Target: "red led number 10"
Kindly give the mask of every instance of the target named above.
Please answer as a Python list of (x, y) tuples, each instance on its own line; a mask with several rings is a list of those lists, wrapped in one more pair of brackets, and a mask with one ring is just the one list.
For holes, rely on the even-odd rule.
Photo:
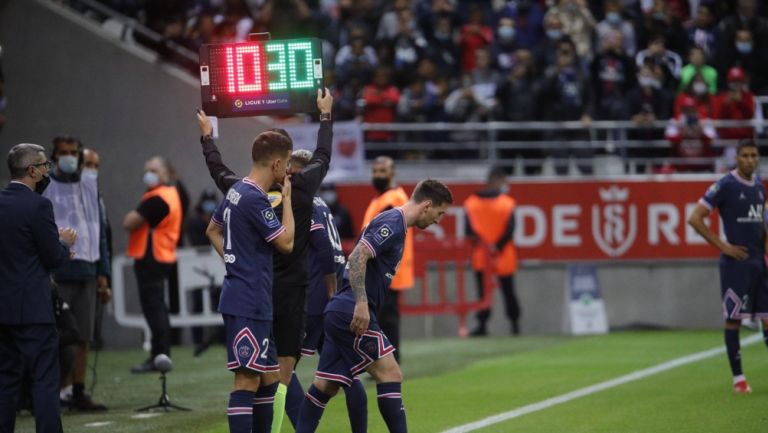
[[(262, 92), (266, 90), (274, 91), (309, 88), (313, 87), (314, 75), (312, 64), (312, 47), (310, 42), (294, 42), (286, 44), (278, 43), (228, 46), (225, 49), (227, 80), (227, 89), (228, 93)], [(266, 62), (267, 54), (271, 55), (272, 61)], [(270, 73), (274, 74), (274, 80), (269, 79)]]

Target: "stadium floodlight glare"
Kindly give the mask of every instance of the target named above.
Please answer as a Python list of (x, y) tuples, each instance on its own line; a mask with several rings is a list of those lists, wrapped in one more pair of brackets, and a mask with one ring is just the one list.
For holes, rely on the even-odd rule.
[(166, 373), (170, 372), (172, 368), (172, 360), (165, 354), (159, 354), (154, 358), (153, 362), (155, 369), (161, 373), (160, 379), (162, 391), (158, 403), (140, 408), (135, 411), (142, 412), (150, 411), (154, 409), (161, 409), (168, 413), (172, 409), (184, 411), (192, 411), (190, 409), (176, 405), (171, 402), (167, 392), (166, 383)]
[(315, 38), (284, 40), (267, 40), (263, 38), (243, 42), (203, 45), (199, 50), (201, 95), (203, 109), (208, 115), (220, 117), (237, 117), (308, 112), (316, 112), (316, 91), (323, 88), (322, 44), (320, 40)]

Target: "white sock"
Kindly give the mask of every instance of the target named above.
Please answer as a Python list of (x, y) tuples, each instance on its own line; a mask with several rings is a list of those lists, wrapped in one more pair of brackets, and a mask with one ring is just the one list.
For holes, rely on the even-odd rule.
[(71, 384), (60, 390), (60, 399), (65, 400), (67, 400), (71, 398), (73, 394), (73, 388)]
[(745, 375), (741, 374), (743, 375), (734, 376), (733, 379), (733, 383), (734, 385), (742, 381), (746, 381), (746, 379)]

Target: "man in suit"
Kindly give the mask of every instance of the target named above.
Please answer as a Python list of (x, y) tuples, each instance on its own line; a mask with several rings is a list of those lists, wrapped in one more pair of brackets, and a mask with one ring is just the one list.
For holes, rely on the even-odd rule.
[(0, 228), (0, 433), (14, 432), (16, 410), (25, 366), (30, 370), (33, 382), (32, 391), (37, 433), (57, 433), (62, 431), (59, 410), (59, 395), (60, 377), (58, 360), (59, 344), (55, 324), (50, 277), (51, 271), (66, 262), (70, 256), (70, 248), (76, 241), (76, 232), (70, 228), (57, 230), (51, 202), (39, 195), (49, 182), (48, 173), (51, 167), (42, 146), (26, 143), (13, 146), (8, 155), (8, 165), (12, 181), (0, 194), (0, 210), (4, 223)]

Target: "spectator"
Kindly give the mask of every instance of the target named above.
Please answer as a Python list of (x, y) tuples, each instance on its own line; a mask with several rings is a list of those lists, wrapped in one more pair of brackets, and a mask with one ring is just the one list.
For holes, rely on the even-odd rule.
[(436, 19), (432, 38), (429, 43), (430, 56), (434, 61), (437, 67), (444, 76), (455, 77), (459, 75), (461, 70), (461, 55), (459, 50), (457, 41), (458, 37), (451, 20), (451, 17), (447, 15), (440, 15)]
[(556, 54), (558, 43), (564, 35), (562, 22), (557, 14), (549, 14), (545, 16), (544, 26), (546, 38), (539, 42), (534, 50), (534, 54), (536, 61), (536, 70), (543, 72), (556, 63)]
[(547, 12), (547, 16), (554, 15), (558, 16), (563, 26), (564, 33), (569, 36), (576, 46), (578, 57), (588, 61), (592, 59), (592, 43), (593, 33), (596, 27), (596, 23), (586, 4), (586, 0), (559, 0), (557, 6), (553, 7)]
[(627, 96), (629, 112), (633, 121), (642, 126), (646, 126), (651, 124), (657, 120), (664, 120), (669, 119), (671, 114), (672, 96), (670, 92), (664, 88), (662, 84), (655, 75), (650, 66), (644, 66), (639, 69), (637, 76), (638, 86), (632, 89)]
[(399, 120), (405, 122), (414, 122), (418, 123), (438, 121), (440, 117), (439, 112), (442, 108), (437, 94), (430, 90), (423, 79), (415, 78), (401, 94), (397, 108), (397, 112)]
[(712, 10), (711, 4), (703, 3), (699, 5), (698, 12), (693, 25), (688, 31), (688, 40), (689, 46), (697, 47), (703, 50), (706, 59), (713, 60), (717, 58), (717, 48), (719, 33), (716, 24), (716, 18)]
[(623, 36), (623, 51), (630, 56), (634, 56), (637, 50), (635, 32), (634, 27), (631, 21), (626, 19), (623, 15), (623, 7), (620, 0), (608, 0), (605, 4), (605, 19), (597, 25), (597, 40), (602, 41), (608, 35), (614, 31), (620, 31)]
[[(716, 132), (710, 121), (710, 117), (702, 117), (696, 99), (685, 93), (681, 93), (679, 97), (680, 113), (671, 120), (665, 131), (665, 135), (672, 145), (672, 156), (680, 158), (704, 158), (714, 156), (710, 144), (716, 137)], [(672, 165), (676, 171), (711, 171), (713, 167), (711, 163), (698, 162), (696, 163), (681, 163)]]
[(210, 11), (205, 11), (196, 17), (193, 28), (189, 33), (187, 39), (187, 46), (196, 53), (202, 45), (213, 43), (216, 35), (216, 25), (214, 16)]
[[(754, 118), (756, 109), (755, 98), (753, 93), (748, 90), (744, 71), (741, 68), (735, 67), (729, 70), (727, 76), (728, 86), (728, 90), (721, 92), (716, 98), (715, 103), (714, 118), (728, 120), (750, 120)], [(725, 139), (754, 139), (755, 132), (753, 127), (745, 127), (718, 128), (717, 132), (719, 137)]]
[(639, 46), (645, 46), (653, 42), (657, 35), (663, 35), (666, 45), (668, 49), (677, 53), (685, 53), (687, 46), (687, 34), (680, 21), (672, 12), (669, 5), (668, 0), (653, 0), (653, 4), (651, 8), (644, 11), (640, 26), (635, 27)]
[(338, 200), (338, 193), (335, 184), (331, 183), (326, 183), (321, 185), (319, 192), (321, 198), (325, 201), (332, 213), (334, 218), (334, 223), (342, 240), (349, 240), (354, 239), (356, 235), (353, 228), (354, 226), (349, 210)]
[(474, 4), (469, 13), (469, 21), (461, 28), (460, 35), (460, 44), (462, 52), (462, 71), (465, 73), (471, 73), (476, 67), (476, 60), (475, 51), (479, 49), (488, 47), (493, 41), (493, 29), (485, 24), (485, 17), (483, 9)]
[[(405, 10), (411, 10), (409, 0), (394, 0), (392, 7), (381, 17), (376, 36), (376, 40), (386, 40), (393, 39), (401, 32), (400, 23), (400, 13)], [(413, 32), (418, 32), (418, 27), (415, 20), (408, 24), (412, 26), (410, 30)]]
[(714, 95), (710, 94), (708, 86), (702, 74), (695, 74), (690, 83), (678, 96), (675, 101), (674, 108), (674, 116), (676, 117), (680, 115), (682, 111), (682, 104), (687, 100), (686, 96), (693, 98), (700, 118), (713, 118), (714, 110)]
[(3, 72), (2, 63), (2, 46), (0, 46), (0, 132), (2, 131), (3, 127), (6, 122), (6, 118), (5, 114), (7, 107), (7, 100), (4, 92), (5, 80)]
[(406, 8), (399, 11), (398, 16), (398, 22), (399, 26), (398, 31), (394, 37), (386, 42), (393, 50), (393, 64), (397, 77), (396, 81), (399, 87), (403, 87), (413, 79), (418, 62), (425, 55), (427, 47), (427, 41), (415, 27), (415, 21), (412, 13), (410, 9)]
[(498, 73), (490, 68), (490, 55), (487, 49), (478, 49), (475, 53), (477, 67), (471, 73), (465, 76), (463, 86), (450, 94), (446, 100), (445, 105), (446, 113), (455, 121), (485, 121), (489, 120), (494, 109), (496, 85), (499, 79)]
[(475, 59), (476, 68), (468, 75), (472, 85), (481, 85), (490, 86), (494, 89), (489, 90), (490, 94), (495, 91), (495, 87), (500, 78), (499, 74), (492, 66), (492, 60), (488, 49), (479, 49), (475, 51)]
[(629, 118), (628, 106), (626, 96), (630, 89), (635, 75), (635, 68), (634, 61), (624, 53), (623, 33), (617, 30), (613, 30), (605, 34), (602, 40), (603, 44), (602, 52), (596, 56), (591, 66), (591, 74), (595, 96), (595, 118), (610, 120), (625, 120)]
[(757, 4), (756, 0), (738, 0), (737, 9), (735, 13), (723, 19), (720, 23), (719, 28), (722, 36), (721, 41), (721, 47), (732, 50), (739, 30), (748, 30), (755, 42), (756, 48), (764, 48), (763, 44), (767, 43), (768, 33), (768, 19), (757, 15)]
[(722, 87), (726, 87), (724, 82), (728, 71), (731, 67), (737, 66), (743, 69), (749, 80), (752, 90), (757, 94), (768, 94), (768, 62), (763, 58), (764, 50), (760, 51), (758, 43), (753, 36), (752, 31), (745, 29), (736, 30), (734, 42), (729, 46), (724, 46), (719, 50), (721, 57), (718, 63)]
[(498, 14), (501, 18), (510, 18), (513, 22), (515, 29), (515, 40), (518, 47), (529, 50), (533, 50), (544, 37), (543, 30), (544, 12), (538, 1), (531, 0), (508, 1), (499, 11)]
[[(400, 96), (398, 89), (391, 82), (391, 69), (387, 67), (383, 66), (377, 69), (374, 75), (373, 84), (366, 85), (363, 89), (361, 98), (359, 101), (359, 107), (361, 111), (363, 121), (371, 123), (390, 123), (394, 122), (396, 109)], [(366, 141), (391, 141), (394, 137), (394, 133), (387, 131), (366, 131)]]
[(704, 50), (698, 47), (692, 47), (689, 53), (689, 64), (682, 68), (680, 80), (679, 91), (682, 91), (689, 86), (694, 76), (698, 75), (702, 76), (708, 88), (710, 94), (717, 94), (717, 70), (711, 66), (705, 64), (706, 59)]
[(660, 33), (651, 38), (647, 48), (639, 52), (635, 58), (637, 68), (641, 67), (648, 62), (652, 65), (660, 66), (665, 76), (663, 82), (667, 83), (668, 88), (674, 89), (680, 77), (682, 65), (682, 59), (678, 54), (666, 48), (666, 41), (665, 36)]
[(514, 21), (510, 18), (503, 17), (499, 19), (496, 32), (496, 37), (491, 47), (492, 56), (494, 65), (503, 73), (508, 72), (512, 66), (512, 58), (518, 46), (516, 42), (516, 31)]
[(433, 39), (437, 37), (438, 30), (437, 25), (441, 18), (445, 18), (451, 26), (457, 17), (456, 10), (456, 2), (452, 0), (418, 0), (416, 7), (416, 14), (419, 27), (425, 32), (425, 36), (429, 39)]
[[(579, 66), (579, 61), (574, 43), (565, 35), (558, 44), (557, 59), (555, 67), (548, 71), (542, 83), (537, 102), (538, 118), (547, 121), (567, 121), (580, 120), (585, 124), (591, 123), (592, 101), (590, 80)], [(552, 155), (557, 158), (556, 165), (557, 174), (564, 174), (566, 170), (565, 157), (589, 158), (593, 155), (590, 147), (580, 147), (575, 149), (558, 148), (554, 150)], [(550, 130), (545, 132), (544, 137), (548, 141), (569, 140), (588, 140), (589, 136), (582, 130), (572, 130), (564, 131)], [(591, 171), (591, 165), (581, 164), (580, 169), (587, 173)]]
[(54, 218), (58, 227), (73, 227), (79, 232), (80, 242), (74, 247), (74, 258), (56, 270), (53, 275), (58, 287), (59, 294), (70, 307), (77, 322), (79, 339), (76, 346), (76, 355), (71, 377), (62, 377), (64, 388), (71, 386), (72, 393), (70, 408), (84, 412), (103, 411), (107, 409), (104, 405), (94, 402), (85, 391), (85, 381), (88, 364), (87, 360), (94, 331), (94, 320), (97, 302), (107, 303), (111, 298), (109, 283), (111, 270), (105, 221), (100, 202), (97, 177), (82, 175), (83, 163), (83, 146), (76, 137), (60, 136), (53, 139), (52, 158), (56, 165), (50, 184), (43, 194), (53, 205)]
[(335, 59), (335, 79), (337, 83), (356, 84), (361, 87), (370, 81), (373, 71), (379, 63), (374, 49), (370, 46), (366, 44), (366, 33), (364, 28), (359, 26), (354, 26), (350, 31), (350, 43), (340, 48)]
[(495, 119), (506, 121), (530, 121), (535, 119), (536, 110), (537, 86), (533, 69), (533, 60), (530, 51), (521, 49), (517, 51), (513, 57), (513, 66), (511, 70), (497, 88), (495, 96), (497, 101)]

